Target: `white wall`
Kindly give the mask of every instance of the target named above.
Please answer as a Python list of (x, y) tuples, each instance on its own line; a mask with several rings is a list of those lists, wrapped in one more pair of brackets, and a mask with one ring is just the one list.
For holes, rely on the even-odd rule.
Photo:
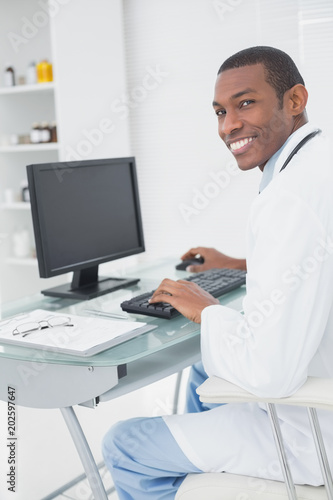
[(70, 0), (52, 20), (51, 31), (55, 65), (55, 79), (57, 83), (57, 110), (60, 127), (60, 140), (62, 144), (61, 159), (67, 161), (85, 159), (125, 156), (129, 154), (129, 138), (127, 124), (115, 120), (111, 110), (112, 104), (126, 89), (124, 43), (121, 0)]
[[(235, 45), (230, 40), (226, 49), (224, 40), (225, 25), (219, 18), (211, 2), (196, 0), (171, 1), (125, 0), (125, 23), (128, 82), (130, 96), (144, 79), (148, 68), (157, 68), (164, 74), (156, 88), (148, 92), (145, 100), (137, 102), (130, 115), (132, 153), (137, 157), (147, 252), (147, 257), (170, 254), (180, 255), (192, 245), (217, 246), (226, 251), (240, 256), (244, 254), (245, 217), (249, 203), (257, 191), (257, 174), (251, 172), (242, 180), (233, 161), (217, 136), (216, 120), (211, 105), (217, 70), (225, 56), (235, 49)], [(243, 23), (251, 10), (245, 3), (244, 12), (237, 15), (237, 22)], [(218, 186), (211, 176), (224, 171), (223, 187)], [(248, 45), (246, 31), (242, 29), (243, 39), (239, 46)]]
[[(273, 45), (289, 53), (300, 67), (309, 89), (309, 116), (333, 136), (329, 115), (322, 103), (323, 95), (328, 94), (333, 82), (332, 60), (333, 6), (331, 1), (291, 0), (180, 0), (124, 0), (128, 90), (132, 103), (128, 120), (130, 124), (132, 152), (137, 157), (147, 250), (146, 258), (167, 254), (180, 255), (190, 247), (198, 244), (217, 247), (236, 256), (245, 256), (245, 228), (249, 206), (253, 197), (257, 195), (260, 171), (240, 173), (235, 165), (231, 175), (229, 169), (235, 162), (217, 135), (217, 121), (211, 106), (217, 70), (225, 58), (239, 50), (252, 45)], [(138, 88), (142, 88), (147, 68), (157, 68), (163, 73), (158, 84), (139, 99)], [(223, 178), (222, 187), (217, 185), (211, 175), (218, 172)]]

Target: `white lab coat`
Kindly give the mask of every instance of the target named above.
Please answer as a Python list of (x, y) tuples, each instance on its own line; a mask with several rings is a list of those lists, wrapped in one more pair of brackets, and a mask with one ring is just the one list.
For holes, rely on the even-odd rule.
[[(333, 169), (327, 142), (321, 133), (306, 143), (283, 171), (279, 172), (285, 160), (297, 144), (316, 128), (307, 123), (292, 135), (280, 154), (273, 156), (274, 166), (273, 179), (253, 202), (249, 216), (247, 242), (247, 292), (243, 303), (244, 315), (221, 305), (208, 306), (202, 313), (201, 342), (204, 367), (208, 374), (220, 376), (258, 395), (281, 397), (290, 395), (304, 383), (308, 375), (333, 378)], [(198, 414), (165, 417), (165, 422), (185, 454), (197, 467), (205, 471), (223, 471), (272, 479), (282, 480), (266, 412), (263, 406), (255, 404), (229, 404)], [(278, 412), (294, 479), (299, 484), (323, 484), (314, 449), (305, 409), (280, 406)], [(322, 411), (320, 417), (330, 460), (333, 464), (333, 414)]]

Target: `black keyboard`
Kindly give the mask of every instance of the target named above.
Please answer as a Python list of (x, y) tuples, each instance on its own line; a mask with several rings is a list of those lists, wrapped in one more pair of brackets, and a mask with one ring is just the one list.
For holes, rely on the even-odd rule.
[[(245, 284), (246, 276), (246, 271), (225, 268), (221, 269), (213, 269), (194, 274), (185, 279), (196, 283), (206, 291), (217, 298)], [(122, 310), (131, 313), (140, 314), (168, 319), (171, 319), (181, 314), (173, 307), (169, 303), (162, 302), (151, 304), (148, 302), (154, 292), (154, 290), (132, 298), (121, 303)]]

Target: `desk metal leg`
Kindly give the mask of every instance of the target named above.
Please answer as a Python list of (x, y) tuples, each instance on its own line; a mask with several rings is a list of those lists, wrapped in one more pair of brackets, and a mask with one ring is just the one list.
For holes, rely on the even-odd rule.
[(60, 409), (76, 447), (82, 463), (93, 494), (94, 500), (107, 500), (107, 495), (102, 481), (96, 464), (87, 441), (73, 408), (71, 407), (66, 407)]

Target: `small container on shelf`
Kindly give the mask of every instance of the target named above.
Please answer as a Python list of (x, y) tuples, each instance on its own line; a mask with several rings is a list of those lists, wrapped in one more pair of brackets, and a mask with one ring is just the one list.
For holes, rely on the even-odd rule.
[(37, 83), (37, 75), (36, 66), (35, 62), (31, 62), (28, 66), (27, 68), (26, 75), (26, 83), (31, 85)]
[(51, 142), (51, 131), (48, 122), (45, 121), (41, 123), (40, 136), (40, 142), (43, 143), (47, 143)]
[(6, 188), (4, 191), (4, 203), (6, 204), (10, 204), (14, 203), (15, 199), (14, 193), (13, 189), (10, 188)]
[(24, 134), (26, 135), (19, 135), (18, 138), (18, 144), (30, 144), (31, 140), (30, 142), (30, 135)]
[(21, 201), (24, 202), (30, 202), (30, 195), (27, 181), (25, 180), (21, 182)]
[(24, 228), (16, 229), (12, 235), (12, 249), (14, 257), (21, 258), (28, 258), (31, 254), (30, 243), (30, 239), (28, 230)]
[(5, 66), (4, 77), (4, 86), (6, 87), (10, 87), (15, 86), (15, 73), (14, 69), (10, 64), (6, 64)]
[(19, 138), (18, 134), (11, 134), (9, 138), (9, 144), (13, 146), (15, 146), (19, 144)]
[(30, 134), (30, 142), (33, 144), (37, 144), (41, 142), (41, 128), (38, 122), (34, 122), (31, 127)]
[(53, 77), (52, 64), (47, 61), (48, 60), (44, 60), (40, 62), (39, 62), (36, 67), (37, 71), (37, 82), (40, 83), (52, 82), (53, 81)]
[(0, 138), (0, 147), (6, 147), (10, 145), (10, 137), (7, 135), (1, 135)]
[(57, 142), (57, 129), (56, 122), (54, 121), (52, 122), (51, 123), (50, 128), (51, 138), (51, 142)]

